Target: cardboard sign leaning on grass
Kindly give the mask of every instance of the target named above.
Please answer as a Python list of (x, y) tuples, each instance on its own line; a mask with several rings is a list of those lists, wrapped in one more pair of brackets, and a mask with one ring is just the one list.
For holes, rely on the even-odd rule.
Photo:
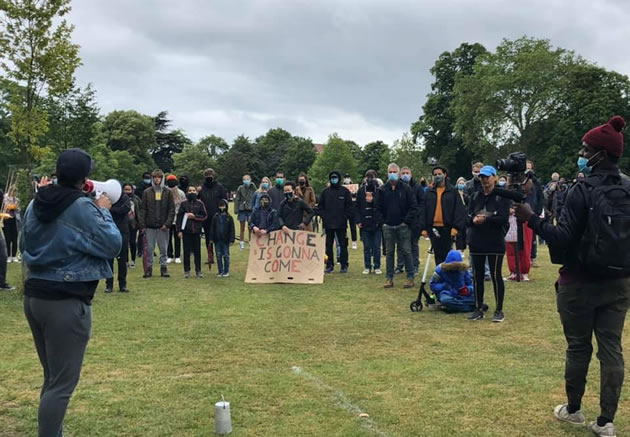
[(280, 230), (259, 237), (252, 235), (247, 271), (245, 283), (287, 283), (322, 284), (324, 279), (324, 268), (325, 240), (323, 236), (317, 233), (293, 230), (286, 234)]

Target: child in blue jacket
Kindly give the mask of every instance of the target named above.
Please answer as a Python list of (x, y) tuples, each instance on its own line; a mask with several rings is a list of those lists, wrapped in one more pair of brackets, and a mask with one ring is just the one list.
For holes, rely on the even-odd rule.
[(444, 262), (438, 265), (430, 281), (430, 287), (445, 311), (450, 312), (469, 312), (475, 310), (475, 297), (473, 288), (472, 277), (468, 270), (468, 266), (464, 262), (460, 251), (456, 250), (451, 250), (448, 254)]

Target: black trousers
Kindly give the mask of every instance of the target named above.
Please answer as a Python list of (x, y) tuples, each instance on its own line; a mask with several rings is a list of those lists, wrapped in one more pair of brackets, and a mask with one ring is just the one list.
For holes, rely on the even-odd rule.
[(190, 256), (192, 251), (194, 257), (195, 269), (196, 273), (201, 272), (201, 235), (199, 234), (183, 233), (183, 256), (184, 272), (190, 272)]
[(485, 264), (487, 258), (490, 269), (490, 274), (494, 290), (496, 305), (496, 311), (502, 311), (505, 292), (504, 283), (502, 275), (502, 266), (504, 255), (472, 254), (474, 290), (476, 298), (477, 309), (481, 309), (484, 302), (484, 288)]
[(130, 229), (129, 245), (131, 260), (135, 263), (138, 248), (137, 243), (138, 233), (138, 229), (132, 229), (131, 231)]
[(17, 257), (18, 241), (18, 237), (17, 218), (11, 218), (4, 221), (3, 231), (7, 248), (7, 253), (9, 257)]
[(171, 225), (169, 229), (169, 239), (168, 243), (167, 254), (168, 258), (180, 258), (181, 252), (181, 242), (177, 235), (177, 228), (175, 225)]
[(355, 215), (354, 214), (348, 219), (349, 223), (352, 241), (355, 242), (357, 241), (357, 226), (356, 222), (357, 222)]
[(0, 285), (6, 285), (7, 261), (7, 250), (5, 240), (3, 232), (0, 236)]
[(440, 264), (445, 260), (448, 253), (452, 248), (453, 242), (451, 235), (451, 228), (443, 227), (436, 227), (435, 229), (437, 230), (440, 236), (438, 238), (435, 234), (432, 229), (428, 231), (434, 254), (436, 266)]
[(342, 268), (348, 266), (348, 248), (347, 229), (326, 229), (326, 254), (328, 258), (327, 267), (334, 267), (335, 264), (334, 259), (334, 255), (335, 251), (333, 249), (335, 237), (337, 237), (340, 248), (340, 254), (339, 261)]
[(595, 334), (598, 346), (597, 357), (600, 361), (601, 375), (600, 400), (601, 416), (613, 420), (616, 413), (624, 378), (624, 361), (621, 342), (625, 319), (630, 303), (630, 278), (611, 280), (603, 280), (599, 282), (578, 282), (568, 285), (556, 285), (556, 294), (557, 306), (567, 343), (565, 375), (565, 386), (569, 404), (579, 406), (585, 391), (586, 379), (593, 350), (592, 343), (592, 335)]
[[(127, 268), (129, 245), (129, 234), (122, 234), (122, 245), (121, 250), (117, 258), (116, 258), (118, 266), (118, 283), (120, 288), (126, 287)], [(106, 288), (113, 288), (113, 277), (106, 280)], [(110, 267), (114, 270), (114, 259), (109, 260)]]

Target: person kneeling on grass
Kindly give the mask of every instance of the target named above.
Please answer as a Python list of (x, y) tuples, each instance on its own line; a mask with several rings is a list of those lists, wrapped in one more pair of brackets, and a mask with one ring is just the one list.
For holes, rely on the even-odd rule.
[(228, 202), (224, 199), (219, 200), (219, 212), (213, 217), (209, 236), (211, 243), (215, 243), (218, 271), (217, 277), (229, 277), (229, 267), (230, 261), (229, 246), (235, 242), (235, 232), (234, 221), (228, 210)]
[[(207, 219), (207, 213), (204, 203), (197, 198), (197, 188), (190, 185), (187, 189), (186, 199), (180, 206), (177, 217), (176, 224), (178, 232), (178, 237), (183, 240), (183, 260), (185, 276), (186, 279), (190, 277), (190, 257), (191, 251), (193, 252), (197, 278), (203, 278), (201, 270), (201, 233), (203, 226)], [(185, 227), (182, 227), (185, 215), (187, 217)]]
[(475, 308), (475, 299), (472, 278), (467, 265), (463, 260), (461, 252), (457, 250), (450, 250), (444, 262), (437, 266), (430, 282), (430, 288), (435, 294), (438, 300), (446, 312), (472, 312)]
[(259, 201), (260, 203), (260, 208), (255, 209), (252, 214), (250, 222), (250, 227), (257, 236), (262, 236), (270, 232), (275, 231), (280, 229), (277, 211), (271, 207), (271, 198), (267, 193), (263, 193), (260, 197)]

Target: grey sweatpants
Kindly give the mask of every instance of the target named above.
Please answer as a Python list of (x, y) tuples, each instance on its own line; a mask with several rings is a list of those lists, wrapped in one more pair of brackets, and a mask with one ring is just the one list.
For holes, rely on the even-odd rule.
[(159, 256), (159, 261), (161, 266), (167, 266), (167, 253), (169, 234), (169, 230), (154, 229), (146, 228), (147, 247), (148, 245), (149, 270), (151, 270), (153, 266), (153, 253), (156, 242), (157, 243), (160, 255)]
[(38, 415), (39, 437), (57, 437), (62, 436), (64, 416), (71, 396), (78, 383), (84, 355), (91, 332), (92, 311), (90, 306), (77, 299), (47, 300), (24, 296), (24, 311), (31, 330), (38, 355), (43, 368), (44, 380), (40, 395), (40, 401)]

